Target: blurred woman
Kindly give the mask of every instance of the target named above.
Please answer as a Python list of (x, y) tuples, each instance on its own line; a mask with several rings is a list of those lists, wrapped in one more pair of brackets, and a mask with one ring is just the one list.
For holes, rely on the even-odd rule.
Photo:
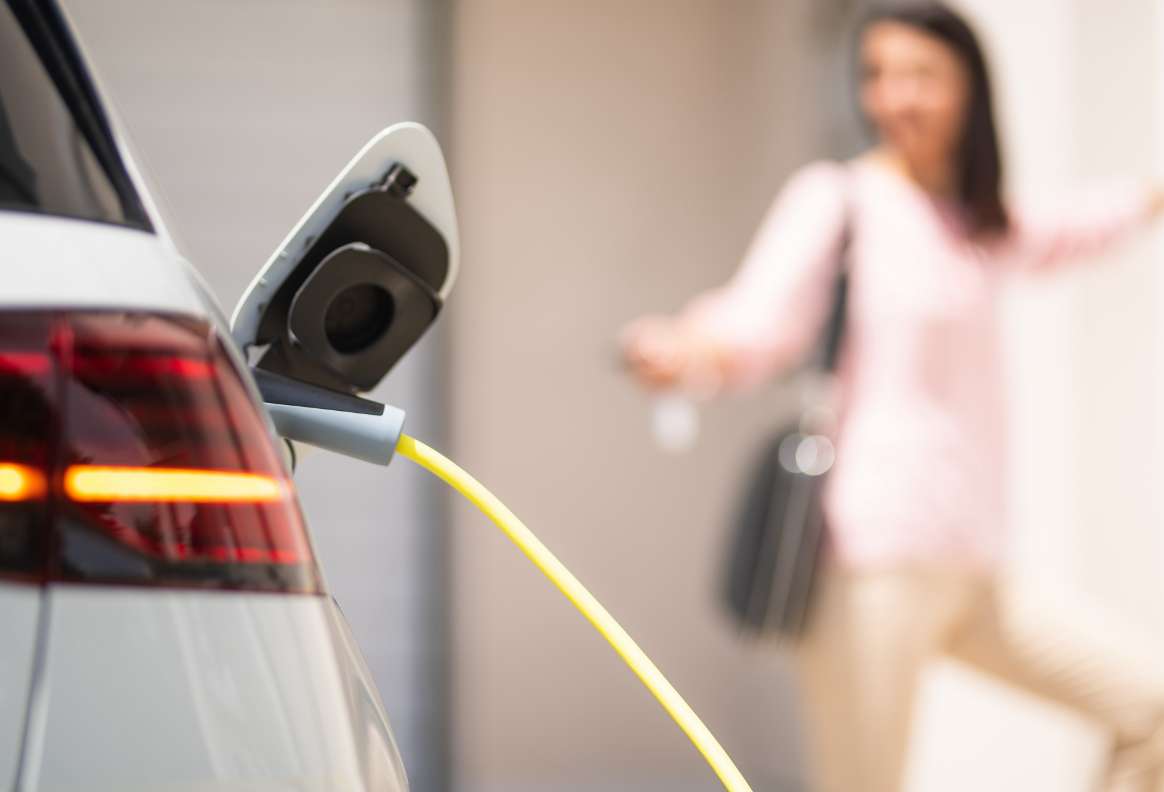
[(1040, 217), (1004, 203), (1001, 191), (1003, 172), (984, 57), (973, 32), (958, 15), (937, 2), (893, 6), (869, 15), (859, 34), (860, 104), (878, 142), (850, 163), (815, 162), (792, 176), (766, 217), (739, 272), (725, 287), (702, 296), (676, 316), (641, 318), (624, 331), (625, 355), (639, 379), (651, 388), (751, 384), (796, 365), (818, 337), (829, 306), (844, 239), (850, 282), (845, 335), (838, 372), (842, 418), (824, 504), (829, 532), (828, 552), (807, 630), (797, 650), (815, 788), (829, 792), (888, 792), (900, 786), (914, 697), (923, 661), (936, 652), (955, 652), (994, 673), (1101, 720), (1116, 734), (1106, 780), (1154, 789), (1164, 757), (1164, 680), (1160, 671), (1118, 658), (1072, 623), (1050, 626), (1001, 604), (1003, 588), (996, 583), (1004, 540), (1004, 423), (996, 310), (1001, 279), (1014, 270), (1055, 270), (1071, 260), (1095, 255), (1161, 213), (1164, 201), (1155, 189), (1127, 189), (1055, 217)]

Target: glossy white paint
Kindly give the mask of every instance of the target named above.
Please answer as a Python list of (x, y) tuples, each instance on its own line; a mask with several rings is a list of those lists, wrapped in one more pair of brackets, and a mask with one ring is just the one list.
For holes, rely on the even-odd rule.
[(405, 165), (417, 176), (418, 182), (407, 200), (444, 237), (449, 253), (449, 272), (438, 293), (442, 299), (446, 298), (455, 282), (459, 265), (459, 238), (451, 186), (445, 161), (438, 142), (431, 132), (420, 124), (408, 122), (394, 125), (380, 132), (361, 149), (295, 226), (254, 278), (232, 316), (231, 325), (236, 343), (245, 350), (255, 339), (263, 309), (294, 267), (309, 244), (336, 216), (351, 193), (366, 189), (381, 179), (390, 165), (396, 161)]
[(6, 783), (16, 775), (27, 705), (27, 697), (32, 675), (35, 653), (38, 617), (42, 590), (38, 587), (14, 583), (0, 583), (0, 657), (0, 783)]
[(49, 625), (43, 680), (29, 728), (25, 789), (58, 792), (69, 790), (177, 790), (199, 792), (287, 790), (406, 790), (403, 768), (375, 690), (332, 602), (327, 597), (72, 586), (54, 586), (48, 596)]
[(47, 217), (30, 213), (0, 212), (0, 265), (5, 276), (0, 294), (0, 307), (62, 307), (166, 311), (203, 317), (213, 311), (187, 264), (163, 240), (154, 234), (95, 222)]

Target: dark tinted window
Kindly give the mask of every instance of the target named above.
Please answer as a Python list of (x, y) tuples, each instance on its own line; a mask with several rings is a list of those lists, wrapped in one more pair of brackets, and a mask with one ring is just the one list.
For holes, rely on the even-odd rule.
[(33, 211), (120, 223), (127, 222), (121, 197), (70, 109), (8, 4), (0, 4), (0, 208)]

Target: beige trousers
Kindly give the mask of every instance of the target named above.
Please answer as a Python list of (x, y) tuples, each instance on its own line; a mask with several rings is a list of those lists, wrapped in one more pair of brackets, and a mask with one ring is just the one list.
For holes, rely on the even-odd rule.
[(1147, 650), (1130, 632), (1114, 636), (1112, 624), (1080, 615), (1029, 606), (1014, 590), (980, 574), (951, 569), (916, 569), (856, 573), (826, 568), (808, 631), (797, 644), (796, 650), (813, 792), (897, 792), (900, 787), (914, 701), (923, 664), (937, 654), (952, 655), (1004, 680), (1076, 710), (1108, 727), (1115, 737), (1103, 789), (1125, 792), (1157, 792), (1164, 759), (1164, 656)]

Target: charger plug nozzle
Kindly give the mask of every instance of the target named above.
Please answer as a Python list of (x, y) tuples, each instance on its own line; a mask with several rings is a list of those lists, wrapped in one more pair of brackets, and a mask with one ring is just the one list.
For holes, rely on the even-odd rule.
[(391, 461), (404, 427), (405, 413), (398, 408), (299, 381), (260, 369), (252, 369), (256, 383), (278, 434), (283, 438), (328, 450), (378, 465), (387, 465)]
[(294, 405), (266, 403), (267, 408), (279, 435), (290, 440), (318, 447), (378, 465), (389, 465), (403, 431), (405, 412), (386, 404), (382, 413), (377, 415)]

